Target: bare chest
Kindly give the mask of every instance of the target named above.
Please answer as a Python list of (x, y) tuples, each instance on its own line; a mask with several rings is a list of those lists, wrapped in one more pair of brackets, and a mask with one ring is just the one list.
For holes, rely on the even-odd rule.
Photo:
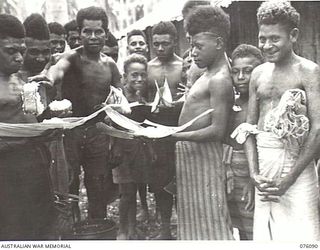
[(163, 86), (166, 79), (167, 79), (170, 89), (176, 89), (179, 83), (181, 82), (182, 64), (180, 65), (173, 65), (167, 66), (169, 65), (154, 66), (150, 67), (148, 73), (149, 77), (149, 81), (154, 81), (156, 80), (159, 85), (159, 88)]
[(286, 90), (296, 88), (303, 89), (302, 79), (300, 75), (292, 71), (291, 72), (271, 73), (266, 73), (261, 75), (258, 80), (257, 94), (257, 98), (262, 101), (272, 101), (280, 100), (281, 97)]
[(94, 89), (98, 90), (103, 89), (110, 86), (112, 79), (112, 72), (109, 65), (102, 63), (92, 62), (88, 61), (84, 61), (82, 64), (82, 71), (81, 69), (82, 75), (82, 84), (84, 88), (89, 89)]

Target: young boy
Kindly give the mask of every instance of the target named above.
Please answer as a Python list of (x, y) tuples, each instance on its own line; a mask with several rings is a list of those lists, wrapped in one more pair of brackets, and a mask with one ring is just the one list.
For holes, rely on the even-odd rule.
[[(255, 200), (254, 227), (254, 240), (278, 240), (287, 241), (316, 240), (320, 239), (318, 206), (319, 198), (318, 182), (314, 165), (312, 161), (319, 151), (320, 143), (320, 116), (318, 111), (320, 103), (320, 71), (318, 65), (295, 54), (293, 50), (293, 45), (297, 40), (299, 32), (298, 28), (300, 16), (296, 9), (291, 6), (289, 2), (281, 2), (271, 1), (262, 3), (258, 10), (257, 15), (259, 30), (259, 46), (267, 62), (257, 67), (252, 74), (250, 84), (247, 123), (255, 125), (260, 132), (255, 136), (249, 136), (246, 142), (245, 147), (248, 158), (251, 178), (257, 189)], [(300, 108), (283, 109), (283, 104), (291, 106), (292, 102), (279, 102), (293, 95), (297, 97), (293, 99)], [(301, 127), (301, 121), (310, 121), (310, 130), (307, 126)], [(287, 113), (282, 117), (278, 116), (280, 110)], [(279, 129), (284, 122), (286, 125), (281, 132)]]
[(227, 126), (233, 103), (233, 96), (232, 81), (225, 55), (225, 49), (230, 27), (230, 21), (228, 16), (221, 8), (208, 6), (199, 7), (187, 17), (186, 28), (191, 37), (193, 49), (192, 54), (198, 67), (206, 69), (205, 73), (194, 83), (190, 90), (179, 117), (179, 125), (184, 124), (196, 116), (211, 108), (215, 109), (211, 114), (197, 121), (185, 131), (173, 135), (172, 137), (177, 140), (176, 149), (178, 220), (178, 238), (184, 240), (226, 240), (233, 239), (225, 191), (224, 172), (222, 168), (222, 141), (227, 130)]
[(228, 205), (232, 221), (234, 227), (239, 228), (240, 240), (252, 240), (253, 222), (254, 194), (254, 186), (251, 184), (247, 159), (242, 145), (231, 139), (230, 134), (237, 126), (246, 121), (249, 93), (249, 83), (252, 71), (257, 66), (263, 62), (263, 57), (259, 49), (251, 45), (241, 44), (233, 52), (231, 57), (232, 63), (232, 68), (231, 73), (235, 90), (239, 96), (235, 101), (235, 102), (230, 122), (230, 132), (227, 136), (227, 141), (230, 146), (224, 148), (225, 163), (227, 166), (227, 183), (231, 185), (227, 185), (228, 201)]
[[(148, 48), (147, 39), (145, 34), (142, 30), (134, 29), (127, 34), (127, 51), (129, 55), (134, 54), (134, 53), (142, 55), (148, 58)], [(147, 199), (146, 200), (147, 194), (147, 185), (143, 184), (139, 184), (138, 189), (141, 205), (141, 211), (138, 216), (138, 217), (141, 221), (145, 221), (149, 219), (149, 215)]]
[[(136, 195), (139, 184), (147, 184), (147, 169), (151, 164), (151, 156), (149, 148), (147, 144), (137, 140), (133, 140), (117, 139), (116, 143), (118, 148), (120, 147), (122, 160), (119, 166), (113, 169), (113, 173), (114, 183), (119, 183), (120, 195), (120, 205), (119, 203), (120, 220), (119, 231), (117, 239), (120, 240), (137, 240), (138, 236), (136, 232)], [(129, 102), (146, 102), (147, 92), (147, 61), (144, 56), (136, 54), (131, 54), (124, 63), (124, 83), (125, 81), (124, 93)], [(143, 114), (138, 112), (133, 112), (129, 117), (133, 119), (142, 119)]]

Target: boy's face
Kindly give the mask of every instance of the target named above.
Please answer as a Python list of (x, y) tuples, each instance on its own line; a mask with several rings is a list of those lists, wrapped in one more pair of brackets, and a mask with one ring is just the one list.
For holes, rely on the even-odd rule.
[(128, 45), (127, 47), (129, 54), (134, 54), (132, 53), (140, 54), (144, 56), (146, 56), (146, 55), (148, 51), (148, 47), (146, 42), (143, 36), (139, 35), (134, 35), (130, 37), (128, 41)]
[(84, 19), (83, 22), (82, 28), (80, 34), (83, 46), (87, 52), (95, 54), (100, 53), (100, 52), (105, 44), (106, 35), (105, 31), (102, 26), (103, 25), (102, 20), (90, 20)]
[(68, 32), (68, 36), (67, 40), (68, 44), (72, 50), (73, 49), (79, 47), (81, 44), (81, 40), (80, 35), (78, 31), (70, 31)]
[(21, 69), (23, 62), (23, 56), (26, 50), (25, 41), (23, 38), (18, 38), (6, 37), (8, 38), (0, 39), (0, 73), (2, 74), (9, 75), (16, 72)]
[(51, 56), (50, 41), (48, 40), (39, 40), (31, 38), (28, 37), (26, 40), (27, 50), (24, 57), (24, 67), (28, 70), (33, 73), (39, 73), (43, 70), (45, 66), (49, 61)]
[(266, 61), (274, 63), (281, 62), (288, 55), (292, 52), (292, 44), (296, 41), (296, 37), (291, 36), (286, 27), (286, 26), (280, 24), (266, 25), (264, 24), (259, 27), (259, 47), (265, 57)]
[(206, 34), (202, 33), (199, 33), (191, 37), (192, 43), (192, 56), (196, 65), (200, 68), (204, 68), (210, 66), (215, 61), (217, 54), (217, 47), (216, 38), (218, 38), (211, 35)]
[(50, 40), (51, 52), (52, 54), (59, 53), (63, 53), (65, 49), (65, 39), (64, 35), (60, 35), (52, 33), (50, 35)]
[(156, 53), (156, 54), (160, 61), (165, 61), (169, 59), (173, 56), (174, 52), (175, 42), (173, 37), (169, 34), (154, 34), (152, 38), (153, 40), (153, 47)]
[(251, 76), (251, 74), (254, 68), (259, 65), (259, 60), (253, 56), (249, 56), (247, 57), (238, 57), (233, 60), (231, 73), (233, 80), (233, 84), (236, 90), (242, 95), (248, 95), (249, 91), (249, 84)]
[(127, 70), (127, 71), (125, 74), (125, 80), (130, 89), (134, 91), (145, 91), (145, 90), (147, 86), (147, 73), (146, 66), (143, 64), (136, 62), (132, 62), (134, 63), (129, 64)]

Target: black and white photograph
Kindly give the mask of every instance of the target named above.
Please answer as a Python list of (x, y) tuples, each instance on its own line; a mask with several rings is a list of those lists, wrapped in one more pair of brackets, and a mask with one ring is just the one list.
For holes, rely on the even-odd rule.
[(0, 0), (0, 249), (63, 249), (148, 248), (182, 247), (187, 249), (204, 248), (231, 249), (317, 249), (320, 238), (320, 216), (319, 178), (320, 166), (320, 12), (320, 1), (298, 1), (276, 0), (254, 1), (216, 0)]

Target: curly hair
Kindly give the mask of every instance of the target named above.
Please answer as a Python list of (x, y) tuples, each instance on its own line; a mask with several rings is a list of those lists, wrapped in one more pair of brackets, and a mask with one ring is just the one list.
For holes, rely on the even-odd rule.
[(78, 31), (78, 26), (76, 20), (73, 20), (69, 22), (64, 25), (64, 28), (67, 34), (69, 31)]
[(153, 26), (152, 31), (152, 36), (156, 34), (161, 35), (167, 34), (171, 35), (175, 40), (177, 37), (177, 31), (173, 23), (169, 21), (164, 22), (162, 21), (157, 24)]
[(83, 21), (84, 19), (91, 20), (101, 20), (102, 22), (102, 27), (105, 31), (107, 34), (108, 30), (108, 18), (105, 11), (101, 8), (99, 7), (91, 6), (91, 7), (80, 9), (78, 13), (77, 14), (76, 20), (79, 28), (82, 29), (83, 25)]
[(198, 6), (194, 11), (190, 13), (187, 18), (185, 27), (187, 32), (192, 36), (199, 33), (204, 32), (211, 32), (215, 33), (225, 39), (227, 39), (229, 35), (230, 31), (230, 20), (229, 15), (224, 12), (220, 7), (206, 6)]
[(5, 38), (9, 37), (16, 38), (24, 38), (25, 36), (25, 30), (23, 24), (14, 16), (7, 14), (0, 14), (0, 38)]
[(147, 40), (145, 33), (141, 30), (137, 29), (135, 29), (127, 33), (127, 41), (129, 44), (129, 39), (133, 36), (142, 36), (146, 42)]
[(128, 56), (124, 63), (124, 72), (127, 73), (129, 65), (132, 63), (140, 63), (144, 65), (145, 65), (146, 70), (147, 68), (148, 63), (146, 57), (143, 56), (139, 54), (132, 54)]
[(50, 33), (51, 33), (59, 35), (64, 35), (66, 33), (64, 28), (60, 23), (56, 22), (52, 22), (48, 24), (48, 26)]
[(25, 28), (26, 33), (26, 37), (28, 37), (39, 40), (49, 40), (49, 29), (47, 23), (43, 17), (39, 14), (36, 13), (32, 14), (26, 18), (23, 24)]
[(300, 15), (296, 10), (295, 8), (291, 6), (290, 2), (286, 1), (268, 1), (262, 3), (257, 12), (257, 17), (258, 25), (267, 24), (267, 25), (272, 24), (279, 24), (286, 25), (289, 29), (298, 28), (300, 21)]
[(241, 44), (237, 46), (232, 53), (231, 58), (232, 61), (236, 59), (237, 58), (242, 58), (252, 56), (256, 58), (256, 59), (260, 61), (260, 64), (264, 62), (264, 58), (260, 50), (256, 47), (252, 45), (246, 44)]
[(206, 0), (188, 0), (184, 5), (182, 11), (183, 16), (186, 17), (190, 12), (191, 11), (196, 7), (206, 5), (210, 5), (210, 1)]

